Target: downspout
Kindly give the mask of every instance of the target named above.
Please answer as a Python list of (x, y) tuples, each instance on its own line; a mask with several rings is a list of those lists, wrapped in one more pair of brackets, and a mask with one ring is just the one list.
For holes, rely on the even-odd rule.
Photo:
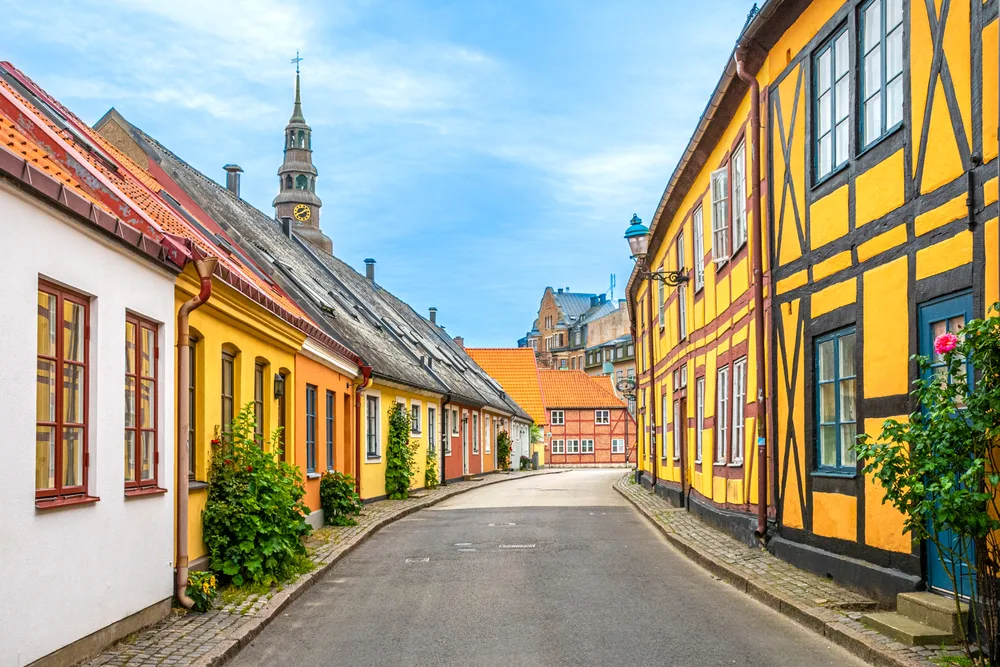
[(439, 457), (440, 459), (440, 483), (443, 487), (447, 485), (446, 474), (446, 461), (445, 457), (446, 453), (447, 441), (449, 437), (449, 429), (448, 420), (445, 415), (447, 414), (448, 410), (447, 406), (451, 403), (452, 397), (450, 393), (445, 395), (442, 404), (442, 414), (439, 420), (441, 427), (441, 437)]
[(745, 50), (737, 48), (734, 57), (738, 77), (750, 87), (750, 129), (752, 141), (751, 194), (751, 212), (754, 222), (754, 231), (752, 239), (752, 252), (755, 341), (757, 401), (757, 460), (758, 478), (757, 537), (762, 540), (766, 539), (768, 495), (767, 490), (767, 427), (765, 347), (765, 329), (763, 299), (763, 258), (762, 243), (764, 228), (761, 212), (760, 186), (761, 178), (761, 157), (760, 89), (756, 78), (746, 70), (744, 62)]
[(362, 421), (361, 398), (363, 390), (367, 388), (370, 382), (372, 371), (372, 367), (364, 363), (360, 368), (361, 374), (361, 382), (355, 382), (355, 476), (355, 491), (360, 497), (361, 493), (361, 474), (362, 458), (361, 427)]
[(179, 391), (177, 449), (177, 515), (175, 525), (176, 560), (175, 569), (175, 598), (184, 607), (190, 609), (195, 603), (186, 593), (188, 577), (188, 510), (189, 478), (190, 389), (190, 337), (189, 316), (191, 312), (203, 305), (210, 299), (212, 291), (212, 277), (219, 260), (213, 256), (194, 261), (195, 269), (200, 279), (200, 291), (196, 296), (181, 305), (177, 318), (178, 381)]
[(655, 365), (653, 331), (653, 279), (651, 275), (647, 280), (647, 312), (648, 316), (647, 323), (648, 353), (647, 364), (649, 371), (649, 397), (647, 403), (648, 424), (650, 433), (648, 441), (650, 446), (650, 455), (652, 460), (651, 471), (651, 489), (654, 493), (657, 482), (657, 466), (655, 406), (656, 402), (654, 372)]

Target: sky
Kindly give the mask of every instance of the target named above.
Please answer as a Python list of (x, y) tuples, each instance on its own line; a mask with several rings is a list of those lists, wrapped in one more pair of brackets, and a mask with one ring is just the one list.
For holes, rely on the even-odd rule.
[(532, 327), (546, 285), (593, 293), (609, 292), (612, 273), (618, 278), (613, 297), (622, 299), (632, 264), (623, 234), (634, 212), (648, 223), (718, 79), (753, 3), (748, 0), (239, 0), (48, 0), (41, 2), (0, 1), (7, 28), (0, 53), (91, 125), (112, 107), (198, 169), (224, 184), (223, 164), (242, 166), (242, 197), (272, 216), (284, 129), (293, 108), (295, 50), (301, 51), (303, 113), (310, 124), (323, 231), (334, 241), (334, 254), (363, 272), (365, 257), (376, 258), (377, 281), (425, 316), (430, 305), (439, 308), (438, 321), (472, 347), (510, 347)]

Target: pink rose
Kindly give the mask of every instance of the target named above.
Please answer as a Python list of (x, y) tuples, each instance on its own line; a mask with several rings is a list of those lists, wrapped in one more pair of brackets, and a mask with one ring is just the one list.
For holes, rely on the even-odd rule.
[(946, 333), (937, 337), (934, 342), (934, 349), (937, 354), (940, 355), (950, 352), (956, 348), (958, 344), (958, 337), (951, 333)]

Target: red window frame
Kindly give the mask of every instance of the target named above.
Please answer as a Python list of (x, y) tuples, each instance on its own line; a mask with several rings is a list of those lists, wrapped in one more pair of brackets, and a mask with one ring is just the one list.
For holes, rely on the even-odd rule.
[[(57, 503), (64, 498), (87, 496), (89, 472), (89, 438), (87, 418), (89, 413), (89, 391), (90, 301), (88, 297), (65, 289), (40, 279), (38, 286), (39, 295), (43, 293), (56, 298), (55, 355), (43, 355), (36, 348), (37, 364), (44, 362), (54, 364), (56, 374), (51, 378), (56, 386), (54, 405), (54, 420), (41, 420), (36, 407), (36, 449), (38, 428), (52, 428), (55, 442), (52, 464), (55, 472), (53, 476), (54, 487), (38, 489), (37, 456), (36, 452), (36, 502)], [(80, 484), (65, 486), (62, 473), (63, 459), (62, 432), (69, 427), (82, 429), (81, 472)], [(83, 362), (65, 359), (64, 335), (65, 331), (64, 308), (67, 302), (83, 307), (84, 333), (82, 346)], [(66, 365), (81, 368), (83, 391), (83, 406), (79, 422), (66, 422), (64, 407), (65, 374), (64, 369)], [(36, 374), (36, 388), (39, 379)]]
[[(126, 419), (125, 434), (132, 433), (133, 479), (125, 478), (125, 491), (158, 487), (159, 446), (158, 413), (158, 373), (159, 353), (158, 336), (159, 324), (132, 314), (126, 314), (126, 360), (131, 355), (131, 372), (126, 365), (126, 395), (130, 379), (134, 388), (134, 417), (130, 427)], [(151, 434), (153, 442), (151, 459), (152, 476), (144, 480), (142, 476), (142, 439), (145, 434)], [(149, 366), (149, 374), (145, 373), (142, 366), (144, 332), (152, 332), (152, 355)], [(142, 387), (144, 383), (150, 383), (152, 387), (150, 401), (152, 416), (149, 426), (143, 426), (146, 415), (143, 410)], [(133, 333), (132, 346), (129, 350), (128, 332), (131, 323)], [(130, 446), (125, 444), (126, 450)]]

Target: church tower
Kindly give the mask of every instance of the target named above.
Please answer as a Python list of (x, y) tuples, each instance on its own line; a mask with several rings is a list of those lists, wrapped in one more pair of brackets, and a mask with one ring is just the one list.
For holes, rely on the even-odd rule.
[(311, 129), (306, 123), (302, 111), (298, 62), (302, 59), (297, 55), (293, 61), (296, 65), (295, 98), (293, 112), (284, 132), (284, 160), (278, 171), (279, 179), (279, 192), (273, 202), (277, 220), (291, 219), (295, 232), (318, 249), (332, 254), (332, 241), (320, 230), (319, 221), (322, 202), (315, 192), (316, 177), (318, 173), (312, 162)]

